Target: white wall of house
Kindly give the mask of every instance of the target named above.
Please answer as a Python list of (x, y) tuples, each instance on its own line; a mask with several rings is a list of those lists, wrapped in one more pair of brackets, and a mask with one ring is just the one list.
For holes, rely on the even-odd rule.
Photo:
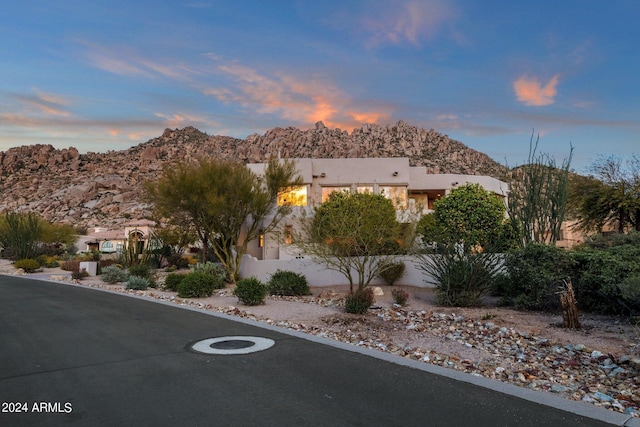
[[(246, 278), (254, 276), (265, 283), (269, 281), (271, 275), (279, 269), (303, 274), (307, 279), (310, 286), (325, 287), (345, 285), (349, 284), (347, 278), (342, 274), (332, 270), (328, 270), (323, 264), (318, 264), (309, 258), (295, 259), (280, 259), (260, 260), (250, 255), (243, 255), (240, 274), (241, 278)], [(417, 268), (414, 257), (406, 256), (397, 259), (404, 261), (406, 269), (404, 274), (395, 284), (400, 285), (419, 287), (433, 287), (426, 282), (427, 277), (423, 271)], [(377, 277), (371, 283), (371, 285), (384, 285), (385, 283), (381, 278)], [(357, 286), (357, 273), (353, 270), (352, 275)]]

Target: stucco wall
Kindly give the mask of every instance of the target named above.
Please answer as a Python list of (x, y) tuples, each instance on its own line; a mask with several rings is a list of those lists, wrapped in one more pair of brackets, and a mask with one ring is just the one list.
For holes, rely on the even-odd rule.
[[(264, 282), (268, 281), (272, 273), (279, 269), (291, 271), (305, 275), (310, 286), (319, 286), (326, 287), (342, 285), (348, 285), (348, 280), (341, 273), (331, 270), (327, 270), (325, 266), (317, 264), (309, 258), (301, 259), (259, 260), (251, 255), (244, 255), (242, 259), (241, 271), (240, 274), (242, 278), (253, 276)], [(421, 287), (431, 287), (433, 286), (425, 282), (426, 277), (425, 273), (417, 268), (415, 264), (415, 258), (406, 256), (401, 258), (405, 263), (406, 270), (404, 275), (396, 283), (396, 285), (401, 285)], [(370, 283), (373, 285), (382, 285), (386, 283), (380, 278), (376, 278)], [(357, 285), (357, 273), (354, 271), (352, 274)]]

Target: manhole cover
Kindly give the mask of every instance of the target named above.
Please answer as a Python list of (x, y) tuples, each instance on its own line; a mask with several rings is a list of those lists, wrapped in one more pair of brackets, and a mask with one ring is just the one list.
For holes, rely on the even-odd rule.
[(254, 341), (240, 340), (227, 340), (225, 341), (221, 341), (210, 344), (210, 347), (217, 349), (234, 349), (234, 350), (247, 348), (255, 345)]
[(265, 350), (271, 347), (276, 343), (273, 340), (261, 337), (241, 336), (231, 336), (227, 337), (210, 338), (195, 343), (190, 347), (195, 351), (200, 353), (209, 354), (229, 355), (238, 354), (246, 354)]

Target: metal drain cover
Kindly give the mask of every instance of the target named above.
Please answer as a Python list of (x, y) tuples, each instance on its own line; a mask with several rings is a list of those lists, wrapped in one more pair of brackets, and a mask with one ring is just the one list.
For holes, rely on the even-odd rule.
[(273, 340), (261, 337), (243, 336), (228, 336), (226, 337), (221, 337), (205, 339), (195, 343), (191, 347), (195, 352), (206, 354), (230, 355), (239, 354), (247, 354), (260, 351), (265, 350), (271, 347), (276, 343)]

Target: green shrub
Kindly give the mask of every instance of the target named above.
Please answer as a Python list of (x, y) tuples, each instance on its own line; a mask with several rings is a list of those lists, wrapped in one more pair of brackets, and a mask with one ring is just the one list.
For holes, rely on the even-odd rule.
[(60, 266), (60, 264), (56, 256), (40, 255), (35, 259), (39, 262), (41, 266), (48, 268), (56, 268)]
[(149, 286), (150, 283), (148, 279), (143, 277), (135, 276), (129, 276), (129, 277), (126, 284), (126, 289), (137, 290), (146, 290)]
[(190, 267), (192, 272), (196, 271), (205, 273), (210, 275), (223, 284), (226, 282), (230, 282), (227, 271), (221, 263), (208, 261), (205, 263), (197, 263)]
[(139, 277), (148, 278), (150, 277), (150, 269), (148, 265), (146, 264), (135, 264), (130, 266), (128, 270), (130, 276), (135, 276)]
[(629, 246), (634, 247), (640, 250), (640, 232), (634, 231), (627, 233), (597, 234), (588, 237), (584, 242), (583, 247), (601, 249), (605, 249), (629, 245)]
[(294, 296), (311, 295), (307, 280), (304, 275), (290, 271), (278, 270), (270, 276), (270, 279), (267, 285), (270, 295), (281, 295)]
[(620, 314), (625, 310), (619, 303), (621, 295), (618, 285), (627, 278), (640, 273), (640, 263), (624, 251), (632, 252), (630, 248), (616, 247), (604, 248), (606, 249), (586, 248), (580, 248), (575, 251), (575, 256), (577, 263), (573, 280), (573, 284), (579, 307), (583, 310), (591, 312), (607, 314)]
[[(498, 297), (508, 295), (511, 291), (511, 279), (508, 274), (503, 272), (504, 273), (498, 273), (494, 279), (491, 285), (489, 295)], [(508, 301), (509, 305), (512, 301)]]
[(392, 295), (394, 303), (403, 306), (406, 304), (409, 298), (409, 294), (405, 291), (401, 289), (393, 289), (392, 291)]
[(124, 270), (114, 265), (103, 268), (101, 274), (101, 278), (104, 282), (108, 283), (113, 284), (120, 282), (125, 282), (129, 279), (129, 274)]
[(250, 306), (263, 304), (268, 292), (267, 286), (260, 281), (255, 277), (252, 277), (238, 281), (233, 295), (237, 296), (239, 301), (244, 304)]
[(178, 269), (184, 269), (190, 266), (187, 258), (184, 257), (180, 254), (173, 254), (167, 257), (167, 263), (171, 266), (175, 266), (177, 270)]
[(494, 281), (499, 274), (502, 263), (502, 257), (498, 254), (488, 252), (472, 253), (460, 252), (457, 247), (442, 247), (437, 254), (419, 256), (419, 267), (427, 276), (426, 282), (435, 285), (437, 303), (446, 306), (457, 306), (464, 307), (480, 305), (482, 297), (488, 294)]
[(175, 292), (178, 290), (178, 286), (186, 276), (185, 274), (171, 273), (165, 277), (164, 286), (165, 289), (171, 291)]
[(21, 259), (14, 262), (14, 267), (18, 269), (22, 269), (27, 273), (32, 273), (39, 269), (40, 268), (40, 264), (37, 260), (29, 258), (25, 259)]
[(178, 296), (184, 298), (197, 298), (208, 297), (212, 295), (214, 289), (224, 288), (224, 283), (210, 274), (199, 271), (194, 271), (183, 276), (183, 278), (177, 286)]
[(634, 275), (626, 278), (618, 287), (620, 291), (622, 301), (621, 303), (631, 316), (640, 316), (640, 275)]
[[(557, 293), (561, 288), (564, 280), (570, 279), (576, 263), (573, 252), (551, 245), (532, 243), (521, 249), (514, 250), (505, 257), (505, 267), (508, 277), (498, 277), (505, 304), (509, 303), (522, 310), (557, 311), (560, 307), (560, 302)], [(581, 298), (577, 298), (579, 305)]]
[(387, 268), (382, 271), (379, 275), (385, 282), (387, 285), (391, 286), (404, 275), (406, 267), (404, 262), (399, 261), (397, 262), (391, 262)]
[(72, 279), (77, 280), (82, 280), (90, 275), (89, 274), (85, 269), (80, 269), (82, 270), (76, 270), (72, 271), (71, 276)]
[(358, 290), (354, 293), (349, 294), (345, 299), (345, 310), (347, 313), (358, 314), (365, 314), (375, 301), (372, 288), (364, 287), (366, 288)]

